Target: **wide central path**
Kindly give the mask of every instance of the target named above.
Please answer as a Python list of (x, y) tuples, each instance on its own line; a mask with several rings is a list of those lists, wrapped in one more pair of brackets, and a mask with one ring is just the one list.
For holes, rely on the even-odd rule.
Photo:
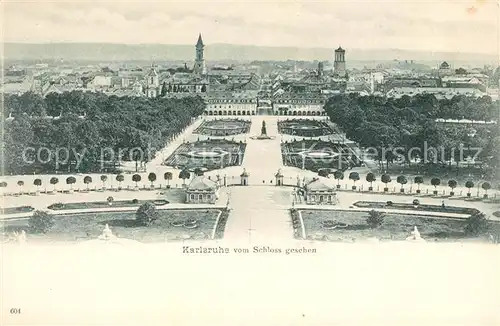
[(243, 186), (230, 188), (230, 202), (231, 212), (226, 227), (224, 239), (231, 243), (237, 243), (257, 245), (269, 245), (275, 241), (293, 240), (293, 230), (288, 210), (291, 206), (291, 188), (276, 187), (274, 174), (282, 167), (280, 140), (277, 128), (277, 118), (258, 116), (253, 118), (249, 137), (261, 135), (262, 121), (266, 122), (267, 135), (275, 138), (266, 140), (248, 139), (245, 155), (242, 166), (250, 174), (248, 187)]
[(293, 230), (288, 210), (291, 205), (291, 188), (278, 187), (270, 186), (238, 187), (231, 187), (230, 202), (231, 213), (226, 226), (224, 239), (230, 243), (236, 243), (258, 245), (269, 245), (276, 241), (293, 240)]

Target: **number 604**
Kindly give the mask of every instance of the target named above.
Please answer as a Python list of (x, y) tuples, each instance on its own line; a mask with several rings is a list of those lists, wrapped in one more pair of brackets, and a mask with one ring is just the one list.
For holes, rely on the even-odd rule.
[(10, 310), (10, 314), (21, 314), (21, 309), (19, 308), (11, 308)]

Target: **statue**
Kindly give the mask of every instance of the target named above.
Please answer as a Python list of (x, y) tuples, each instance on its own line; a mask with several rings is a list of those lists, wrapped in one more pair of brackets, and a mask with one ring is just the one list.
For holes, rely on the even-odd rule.
[(267, 136), (266, 124), (264, 120), (262, 123), (261, 132), (261, 136)]
[(18, 231), (13, 232), (11, 240), (13, 240), (17, 241), (18, 244), (22, 245), (26, 244), (26, 232), (23, 230), (20, 231), (22, 232), (16, 232)]
[(25, 244), (27, 242), (26, 239), (26, 232), (23, 230), (22, 230), (20, 235), (18, 239), (19, 244)]
[(268, 136), (267, 133), (266, 122), (264, 121), (262, 121), (261, 134), (258, 136), (252, 136), (250, 137), (251, 139), (264, 140), (274, 139), (276, 137), (274, 136)]
[(420, 233), (417, 228), (416, 226), (415, 226), (413, 231), (412, 231), (410, 236), (405, 239), (409, 241), (420, 242), (425, 242), (425, 241), (422, 237), (421, 239)]
[(118, 238), (114, 235), (113, 234), (108, 225), (109, 224), (106, 224), (104, 229), (102, 233), (98, 238), (98, 239), (103, 240), (110, 240)]

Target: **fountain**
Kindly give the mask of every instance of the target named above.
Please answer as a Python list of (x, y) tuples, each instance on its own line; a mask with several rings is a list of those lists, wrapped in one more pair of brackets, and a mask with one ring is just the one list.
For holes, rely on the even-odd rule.
[(410, 236), (406, 238), (407, 241), (418, 242), (425, 242), (425, 241), (422, 237), (421, 239), (420, 233), (417, 228), (416, 226), (415, 226), (413, 231), (412, 231)]
[(267, 133), (266, 122), (264, 121), (262, 121), (261, 134), (258, 136), (254, 136), (250, 137), (251, 139), (264, 140), (274, 139), (276, 137), (272, 136), (268, 136)]

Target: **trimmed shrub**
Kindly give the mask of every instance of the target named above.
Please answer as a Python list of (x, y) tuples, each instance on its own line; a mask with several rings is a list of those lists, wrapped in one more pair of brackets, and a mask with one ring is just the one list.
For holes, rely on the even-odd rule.
[(45, 233), (55, 224), (53, 216), (45, 212), (36, 210), (34, 213), (30, 218), (28, 222), (29, 231), (33, 233)]
[(158, 219), (158, 215), (159, 215), (154, 204), (150, 202), (146, 202), (139, 207), (136, 213), (136, 220), (139, 225), (147, 226), (151, 225), (154, 221)]
[(384, 213), (379, 211), (371, 210), (369, 213), (369, 214), (366, 221), (370, 228), (376, 228), (382, 225), (382, 224), (384, 220)]
[(487, 232), (489, 228), (488, 225), (488, 221), (483, 213), (477, 213), (470, 216), (467, 221), (467, 224), (464, 230), (465, 234), (469, 236), (478, 236)]

